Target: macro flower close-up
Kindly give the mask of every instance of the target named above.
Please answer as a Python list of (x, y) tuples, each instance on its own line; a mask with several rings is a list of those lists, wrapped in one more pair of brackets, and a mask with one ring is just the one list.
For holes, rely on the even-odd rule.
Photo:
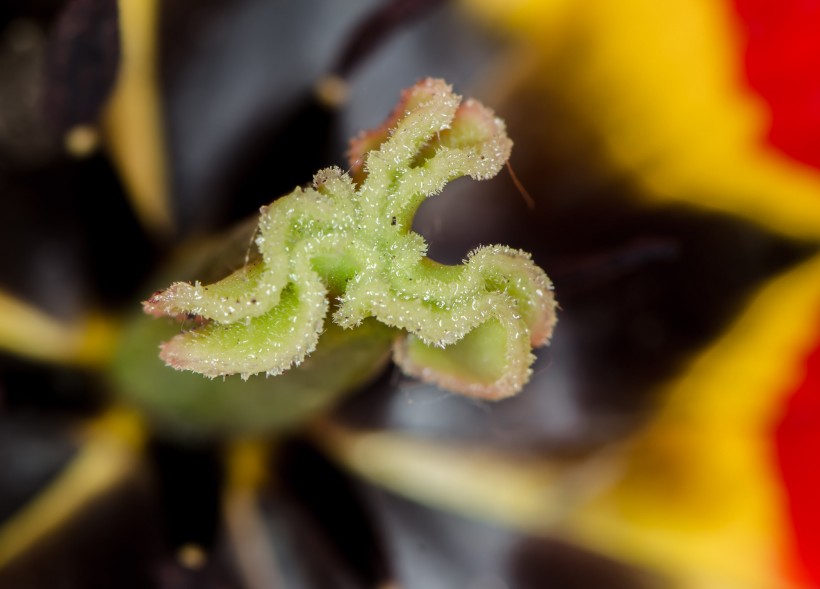
[(816, 0), (586, 0), (307, 0), (10, 0), (0, 7), (0, 360), (0, 589), (588, 589), (811, 589), (820, 586), (820, 83), (820, 3)]

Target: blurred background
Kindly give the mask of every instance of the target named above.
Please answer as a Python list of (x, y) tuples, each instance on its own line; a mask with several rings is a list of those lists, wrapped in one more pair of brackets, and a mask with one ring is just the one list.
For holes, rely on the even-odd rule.
[[(573, 588), (799, 589), (820, 587), (820, 240), (820, 1), (814, 0), (457, 0), (306, 0), (6, 0), (0, 7), (0, 506), (0, 588), (313, 589), (462, 589)], [(427, 76), (446, 78), (461, 95), (477, 97), (505, 119), (514, 145), (510, 168), (489, 182), (458, 181), (422, 207), (416, 225), (437, 261), (455, 264), (479, 244), (501, 243), (529, 251), (554, 281), (561, 314), (552, 345), (539, 351), (532, 380), (519, 396), (495, 404), (470, 400), (406, 378), (385, 360), (390, 341), (380, 331), (329, 335), (304, 367), (273, 379), (209, 381), (165, 368), (156, 356), (157, 344), (180, 327), (142, 318), (139, 303), (171, 280), (220, 278), (241, 263), (248, 246), (247, 218), (327, 165), (345, 166), (347, 139), (385, 119), (404, 88)]]

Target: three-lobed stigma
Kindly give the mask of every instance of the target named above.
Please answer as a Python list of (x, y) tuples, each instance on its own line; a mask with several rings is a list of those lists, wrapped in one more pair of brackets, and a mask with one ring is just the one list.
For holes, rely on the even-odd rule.
[(461, 100), (443, 80), (427, 79), (404, 91), (396, 109), (383, 125), (350, 141), (351, 175), (333, 167), (317, 172), (311, 188), (299, 188), (261, 209), (255, 245), (260, 257), (217, 283), (206, 285), (177, 282), (143, 302), (145, 312), (157, 316), (197, 316), (202, 324), (163, 343), (160, 355), (168, 365), (208, 376), (278, 374), (299, 363), (314, 350), (326, 320), (353, 329), (370, 316), (397, 330), (393, 359), (405, 372), (455, 392), (495, 400), (516, 394), (529, 379), (533, 348), (547, 344), (556, 320), (550, 280), (526, 253), (503, 246), (481, 247), (470, 253), (462, 265), (445, 266), (426, 257), (426, 241), (411, 229), (414, 215), (424, 199), (440, 192), (448, 182), (466, 175), (478, 180), (494, 177), (508, 160), (512, 145), (502, 121), (476, 100)]

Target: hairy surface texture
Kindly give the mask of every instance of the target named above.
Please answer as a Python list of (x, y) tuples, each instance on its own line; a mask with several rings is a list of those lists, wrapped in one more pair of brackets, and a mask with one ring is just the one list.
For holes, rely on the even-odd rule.
[(383, 125), (351, 141), (351, 176), (334, 167), (317, 172), (311, 188), (299, 189), (261, 209), (256, 243), (260, 257), (219, 282), (207, 285), (177, 282), (144, 302), (144, 311), (155, 316), (196, 317), (202, 324), (163, 343), (160, 356), (172, 367), (209, 376), (266, 374), (276, 375), (301, 362), (315, 348), (327, 318), (343, 328), (355, 328), (370, 316), (397, 330), (394, 358), (404, 371), (456, 392), (494, 400), (517, 393), (529, 378), (533, 347), (548, 342), (555, 322), (555, 304), (547, 276), (525, 253), (502, 245), (476, 248), (460, 266), (445, 266), (427, 258), (425, 240), (411, 229), (414, 215), (424, 199), (440, 192), (448, 182), (465, 175), (481, 181), (496, 175), (508, 159), (512, 145), (501, 120), (474, 99), (462, 101), (445, 82), (428, 78), (405, 91), (397, 108)]

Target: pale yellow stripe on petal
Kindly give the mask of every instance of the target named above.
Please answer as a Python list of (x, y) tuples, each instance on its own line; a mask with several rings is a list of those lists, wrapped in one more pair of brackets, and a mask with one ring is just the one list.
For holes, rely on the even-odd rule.
[(105, 109), (104, 124), (107, 142), (114, 161), (123, 180), (135, 210), (144, 224), (155, 233), (162, 235), (172, 231), (174, 223), (169, 196), (169, 184), (166, 166), (166, 149), (157, 74), (157, 25), (159, 5), (158, 0), (119, 0), (122, 56), (118, 78), (112, 95)]
[(71, 323), (63, 322), (48, 315), (42, 311), (0, 290), (0, 350), (31, 359), (56, 363), (96, 366), (106, 362), (112, 351), (117, 330), (112, 322), (101, 317), (92, 317)]
[(138, 452), (144, 442), (144, 432), (141, 420), (134, 414), (115, 409), (88, 425), (82, 446), (64, 469), (46, 488), (0, 526), (0, 568), (11, 562), (71, 520), (77, 512), (85, 508), (96, 498), (127, 480), (135, 473), (139, 461)]
[(421, 503), (479, 519), (498, 522), (528, 531), (542, 530), (562, 520), (570, 507), (611, 479), (612, 454), (596, 457), (589, 461), (575, 464), (555, 462), (536, 456), (516, 456), (493, 450), (454, 442), (426, 440), (400, 433), (384, 431), (358, 431), (330, 421), (321, 421), (312, 430), (312, 436), (325, 451), (347, 469), (375, 484)]
[(270, 474), (270, 466), (272, 462), (273, 444), (268, 440), (253, 438), (242, 438), (231, 441), (226, 451), (227, 475), (227, 491), (240, 490), (257, 490), (268, 481)]
[(272, 466), (272, 452), (274, 448), (272, 442), (255, 438), (232, 440), (227, 450), (227, 483), (224, 492), (223, 508), (224, 520), (233, 558), (239, 575), (248, 589), (276, 589), (285, 586), (277, 553), (266, 525), (265, 517), (260, 508), (260, 491), (269, 480)]

